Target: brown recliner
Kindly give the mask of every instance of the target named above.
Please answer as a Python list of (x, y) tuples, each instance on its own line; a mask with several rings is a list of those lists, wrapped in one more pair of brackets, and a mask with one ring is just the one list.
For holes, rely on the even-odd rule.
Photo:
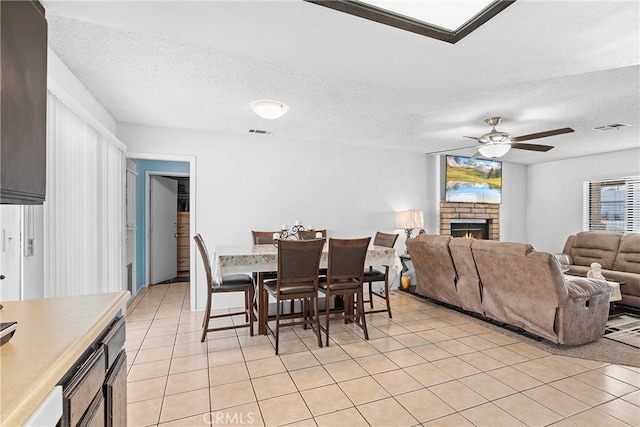
[(475, 240), (447, 236), (421, 235), (406, 242), (416, 271), (417, 283), (416, 291), (420, 294), (485, 316), (498, 321), (519, 327), (527, 331), (557, 343), (575, 345), (593, 341), (603, 336), (608, 316), (610, 287), (607, 282), (577, 277), (567, 277), (562, 274), (558, 260), (550, 253), (536, 252), (530, 244)]
[(518, 327), (554, 342), (562, 344), (582, 344), (593, 341), (603, 336), (608, 316), (610, 287), (606, 282), (577, 277), (564, 276), (556, 259), (552, 254), (544, 252), (536, 252), (530, 244), (492, 241), (474, 241), (471, 247), (480, 280), (482, 284), (483, 300), (483, 308), (486, 316)]
[(620, 289), (622, 296), (621, 304), (640, 308), (640, 233), (630, 232), (626, 233), (606, 231), (583, 231), (568, 237), (562, 253), (569, 257), (569, 274), (585, 276), (590, 269), (591, 263), (596, 262), (601, 265), (603, 276), (609, 280), (625, 283)]
[(417, 282), (416, 287), (416, 293), (456, 306), (460, 306), (456, 293), (455, 285), (457, 276), (449, 248), (449, 243), (452, 237), (439, 235), (419, 234), (416, 238), (407, 239), (406, 244), (415, 269)]

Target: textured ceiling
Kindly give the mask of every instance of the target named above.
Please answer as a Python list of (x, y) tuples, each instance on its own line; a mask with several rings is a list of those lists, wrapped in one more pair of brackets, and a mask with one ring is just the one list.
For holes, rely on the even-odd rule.
[[(482, 119), (497, 115), (505, 118), (498, 128), (515, 136), (569, 126), (575, 133), (531, 141), (557, 147), (546, 153), (512, 150), (503, 160), (527, 164), (640, 147), (640, 62), (639, 57), (640, 5), (638, 1), (555, 1), (519, 0), (455, 46), (298, 0), (273, 1), (235, 1), (81, 2), (43, 1), (49, 21), (50, 47), (118, 121), (183, 128), (212, 130), (246, 135), (249, 129), (274, 130), (274, 135), (256, 138), (284, 138), (299, 141), (325, 141), (425, 152), (449, 150), (458, 154), (472, 154), (475, 149), (453, 150), (475, 144), (462, 135), (479, 136), (489, 130)], [(264, 98), (281, 100), (291, 105), (291, 111), (278, 121), (259, 119), (248, 109), (251, 101)], [(625, 122), (632, 126), (610, 132), (596, 132), (590, 128), (617, 122)]]

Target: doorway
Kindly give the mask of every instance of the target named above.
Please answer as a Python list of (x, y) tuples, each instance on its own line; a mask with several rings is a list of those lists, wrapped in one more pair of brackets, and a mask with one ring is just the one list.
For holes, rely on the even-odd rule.
[(189, 176), (181, 173), (158, 173), (147, 171), (149, 185), (147, 189), (148, 207), (148, 220), (146, 224), (148, 240), (147, 246), (148, 260), (148, 281), (150, 285), (189, 281), (190, 271), (190, 223)]
[[(188, 236), (195, 235), (196, 211), (196, 160), (195, 156), (141, 152), (128, 152), (126, 156), (136, 162), (138, 175), (136, 215), (138, 219), (136, 230), (136, 259), (137, 269), (136, 286), (138, 290), (149, 285), (149, 254), (147, 250), (148, 244), (148, 206), (149, 198), (147, 190), (149, 188), (148, 173), (164, 176), (189, 177), (188, 189), (189, 193), (189, 219)], [(189, 246), (189, 266), (190, 310), (195, 311), (198, 306), (203, 306), (206, 299), (205, 289), (199, 289), (197, 285), (197, 279), (198, 272), (195, 268), (196, 248), (190, 241)]]

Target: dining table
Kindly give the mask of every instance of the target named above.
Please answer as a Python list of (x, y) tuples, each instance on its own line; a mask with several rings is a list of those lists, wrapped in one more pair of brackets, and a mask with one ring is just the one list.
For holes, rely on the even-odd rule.
[[(224, 245), (215, 247), (211, 263), (214, 279), (220, 284), (223, 275), (238, 273), (276, 272), (278, 265), (277, 259), (278, 249), (274, 244), (249, 244), (247, 245)], [(400, 258), (395, 248), (373, 245), (369, 245), (365, 261), (365, 266), (389, 266), (397, 272), (403, 270)], [(268, 311), (261, 307), (261, 299), (256, 297), (256, 308), (258, 324), (258, 333), (262, 335), (266, 332), (265, 324)], [(320, 269), (328, 267), (328, 244), (325, 243), (321, 256)], [(258, 288), (255, 295), (260, 295)], [(256, 286), (261, 286), (261, 283), (256, 283)]]

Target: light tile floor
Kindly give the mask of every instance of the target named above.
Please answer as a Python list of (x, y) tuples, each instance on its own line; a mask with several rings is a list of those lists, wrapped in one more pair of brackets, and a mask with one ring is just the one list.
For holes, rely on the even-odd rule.
[(206, 342), (200, 343), (202, 313), (189, 312), (189, 283), (175, 283), (144, 288), (129, 307), (127, 319), (128, 389), (128, 421), (130, 426), (250, 425), (333, 426), (403, 426), (426, 425), (451, 426), (518, 426), (522, 425), (593, 426), (640, 426), (640, 369), (553, 355), (471, 321), (465, 315), (398, 291), (392, 294), (393, 320), (382, 314), (368, 315), (370, 341), (363, 340), (361, 329), (336, 321), (332, 323), (330, 347), (318, 348), (314, 333), (301, 327), (286, 328), (281, 332), (280, 355), (276, 357), (271, 337), (259, 336), (249, 337), (247, 328), (209, 334)]

